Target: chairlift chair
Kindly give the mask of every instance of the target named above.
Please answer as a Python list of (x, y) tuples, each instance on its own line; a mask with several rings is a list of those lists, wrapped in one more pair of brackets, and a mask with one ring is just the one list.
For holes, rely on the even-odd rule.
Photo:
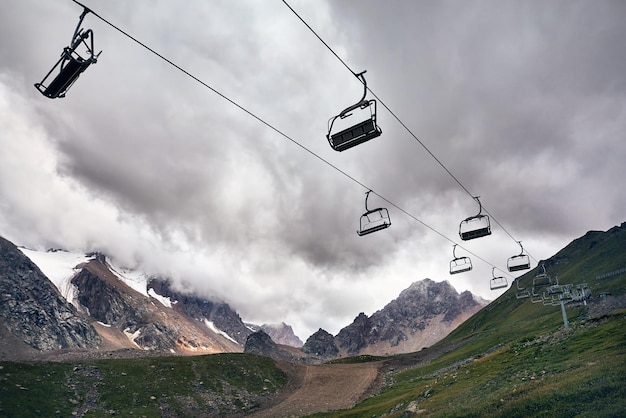
[(537, 269), (536, 273), (533, 279), (533, 288), (539, 288), (557, 284), (546, 271), (545, 267), (542, 263)]
[(472, 270), (472, 265), (470, 257), (456, 257), (455, 251), (457, 244), (454, 244), (453, 249), (453, 259), (450, 263), (450, 274), (456, 274), (466, 272)]
[(357, 230), (357, 234), (360, 236), (366, 235), (389, 227), (391, 223), (388, 211), (386, 208), (378, 208), (370, 210), (367, 203), (370, 191), (366, 192), (365, 206), (366, 211), (360, 218), (359, 230)]
[[(382, 131), (380, 127), (376, 124), (376, 100), (366, 100), (367, 86), (363, 70), (363, 72), (356, 75), (362, 82), (364, 86), (364, 92), (360, 101), (353, 105), (343, 110), (340, 114), (329, 119), (328, 126), (328, 132), (326, 136), (331, 147), (336, 151), (343, 151), (377, 137), (381, 135)], [(336, 133), (332, 133), (333, 126), (337, 119), (345, 119), (351, 116), (356, 109), (363, 110), (370, 109), (369, 117), (363, 121), (351, 126)]]
[(519, 255), (515, 255), (511, 257), (507, 260), (507, 267), (510, 273), (511, 272), (530, 269), (530, 260), (528, 255), (524, 253), (523, 247), (521, 241), (517, 241), (521, 248), (521, 251)]
[[(92, 29), (84, 30), (80, 27), (89, 9), (85, 7), (73, 35), (72, 40), (69, 46), (64, 48), (58, 61), (46, 75), (41, 82), (33, 84), (44, 96), (51, 98), (61, 98), (65, 97), (66, 93), (78, 78), (91, 64), (96, 63), (101, 52), (96, 54), (94, 51), (94, 37)], [(85, 47), (88, 55), (85, 59), (76, 50), (81, 44)], [(54, 72), (56, 75), (49, 81)]]
[(492, 290), (496, 290), (502, 288), (504, 288), (508, 286), (508, 282), (504, 276), (500, 276), (496, 277), (494, 273), (495, 271), (495, 267), (493, 267), (492, 270), (492, 278), (490, 281), (490, 289)]
[(542, 300), (542, 304), (545, 306), (556, 306), (560, 304), (561, 303), (561, 299), (558, 297), (545, 297), (545, 293), (544, 296)]
[(533, 292), (531, 299), (531, 303), (542, 303), (544, 302), (543, 295), (541, 294), (535, 294), (534, 289)]
[(489, 216), (482, 214), (482, 206), (478, 196), (473, 198), (479, 203), (479, 212), (477, 215), (469, 217), (462, 221), (459, 226), (459, 234), (462, 240), (470, 240), (486, 236), (491, 234), (491, 232)]
[(527, 298), (531, 296), (531, 292), (527, 288), (521, 287), (520, 286), (520, 277), (515, 280), (517, 290), (516, 294), (516, 298), (519, 299)]

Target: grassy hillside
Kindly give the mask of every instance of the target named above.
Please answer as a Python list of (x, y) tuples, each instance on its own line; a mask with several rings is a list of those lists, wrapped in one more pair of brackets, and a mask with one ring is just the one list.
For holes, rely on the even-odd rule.
[(157, 417), (166, 416), (196, 416), (240, 413), (257, 407), (286, 383), (286, 375), (277, 368), (272, 360), (266, 357), (237, 353), (190, 357), (144, 358), (100, 360), (66, 363), (0, 363), (0, 417), (70, 417), (74, 411), (80, 416), (100, 417), (116, 415), (121, 416)]
[(499, 343), (480, 353), (481, 345), (476, 338), (462, 348), (441, 357), (427, 365), (408, 369), (395, 375), (392, 383), (380, 395), (366, 400), (352, 410), (316, 416), (361, 416), (365, 417), (380, 416), (398, 417), (411, 416), (410, 412), (433, 416), (477, 417), (492, 416), (522, 417), (535, 416), (622, 416), (626, 410), (626, 338), (624, 334), (626, 323), (626, 311), (620, 311), (600, 320), (574, 326), (568, 331), (558, 330)]
[[(352, 410), (317, 416), (409, 416), (413, 413), (435, 416), (547, 416), (624, 416), (626, 409), (626, 313), (623, 308), (626, 295), (626, 272), (599, 279), (595, 277), (626, 268), (626, 226), (605, 232), (591, 232), (573, 242), (544, 263), (550, 275), (558, 277), (559, 283), (588, 284), (594, 295), (588, 304), (565, 305), (571, 328), (564, 329), (560, 306), (546, 306), (515, 297), (516, 285), (474, 316), (429, 350), (443, 350), (446, 346), (461, 345), (422, 366), (411, 367), (393, 375), (393, 380), (380, 395), (367, 399)], [(535, 269), (519, 278), (521, 287), (531, 286)], [(401, 355), (387, 362), (403, 365)], [(606, 299), (597, 297), (602, 293), (611, 293)]]

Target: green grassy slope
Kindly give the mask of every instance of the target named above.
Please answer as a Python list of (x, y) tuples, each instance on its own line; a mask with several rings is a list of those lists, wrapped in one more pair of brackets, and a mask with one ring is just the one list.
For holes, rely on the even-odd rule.
[[(516, 299), (516, 285), (428, 350), (436, 350), (459, 343), (459, 348), (445, 353), (426, 365), (411, 368), (393, 375), (393, 383), (387, 386), (380, 395), (367, 399), (352, 410), (318, 415), (323, 416), (410, 416), (415, 413), (431, 416), (626, 416), (626, 310), (612, 309), (610, 301), (626, 297), (626, 272), (597, 280), (597, 276), (626, 267), (626, 224), (605, 232), (591, 232), (576, 240), (544, 263), (548, 272), (559, 279), (559, 283), (588, 284), (594, 295), (587, 306), (580, 304), (568, 306), (566, 310), (571, 327), (564, 330), (560, 306), (545, 306), (531, 303), (529, 299)], [(520, 277), (520, 286), (531, 286), (535, 269)], [(612, 294), (606, 300), (596, 297), (605, 292)]]
[(258, 407), (262, 401), (286, 384), (286, 375), (276, 367), (274, 361), (266, 357), (239, 353), (186, 357), (115, 359), (62, 363), (0, 363), (0, 417), (69, 417), (74, 412), (88, 417), (121, 416), (157, 417), (166, 416), (198, 416), (240, 413)]

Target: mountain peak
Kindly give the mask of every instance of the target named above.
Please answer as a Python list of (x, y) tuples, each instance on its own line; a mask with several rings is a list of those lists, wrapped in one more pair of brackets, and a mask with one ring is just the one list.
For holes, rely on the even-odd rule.
[(339, 350), (335, 343), (334, 338), (331, 334), (319, 327), (319, 330), (309, 337), (304, 344), (301, 350), (305, 353), (311, 355), (323, 358), (330, 358), (338, 356)]
[(460, 295), (448, 281), (436, 282), (430, 279), (425, 279), (413, 283), (395, 299), (369, 317), (362, 313), (357, 316), (352, 324), (342, 329), (336, 337), (337, 345), (349, 355), (366, 354), (383, 355), (414, 351), (431, 345), (441, 339), (465, 320), (487, 304), (467, 291)]
[(267, 333), (272, 339), (274, 341), (279, 344), (287, 345), (298, 348), (303, 346), (303, 343), (298, 336), (296, 336), (291, 326), (283, 322), (276, 324), (265, 324), (261, 325), (261, 329)]

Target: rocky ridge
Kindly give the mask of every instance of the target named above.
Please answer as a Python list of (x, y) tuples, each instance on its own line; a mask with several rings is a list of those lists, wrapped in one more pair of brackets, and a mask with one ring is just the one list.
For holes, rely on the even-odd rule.
[[(334, 336), (321, 328), (308, 338), (300, 350), (299, 361), (311, 363), (317, 363), (345, 356), (372, 355), (384, 356), (418, 351), (435, 343), (444, 337), (464, 321), (484, 307), (488, 302), (471, 294), (467, 291), (460, 294), (446, 281), (438, 283), (428, 279), (414, 283), (386, 306), (369, 317), (363, 313), (359, 314), (351, 324), (345, 327)], [(276, 347), (262, 347), (263, 338), (256, 338), (254, 333), (249, 339), (254, 337), (255, 348), (246, 346), (244, 350), (260, 354), (264, 352), (276, 354)]]
[(380, 310), (368, 317), (363, 313), (359, 314), (351, 324), (344, 328), (336, 335), (335, 342), (338, 348), (349, 355), (369, 354), (374, 355), (387, 355), (417, 351), (438, 341), (487, 304), (488, 302), (473, 295), (468, 290), (459, 294), (447, 281), (435, 282), (429, 279), (413, 283), (396, 298)]

